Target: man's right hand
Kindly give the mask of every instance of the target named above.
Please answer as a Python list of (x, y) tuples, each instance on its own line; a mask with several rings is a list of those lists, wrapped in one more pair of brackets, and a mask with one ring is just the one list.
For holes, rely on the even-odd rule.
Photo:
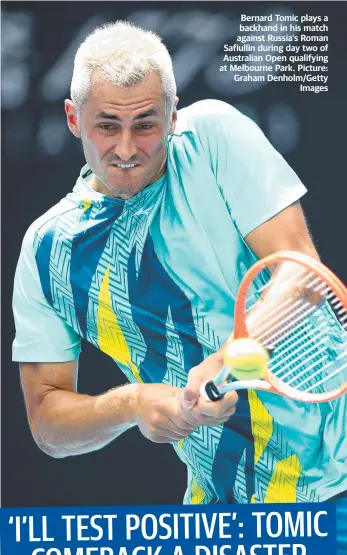
[(137, 387), (137, 392), (134, 410), (134, 419), (140, 430), (143, 435), (150, 440), (157, 443), (164, 443), (178, 441), (190, 434), (202, 424), (198, 422), (190, 423), (182, 415), (180, 400), (182, 389), (173, 386), (162, 384), (139, 384)]
[[(230, 392), (222, 401), (215, 403), (204, 401), (199, 395), (200, 385), (206, 375), (196, 366), (196, 375), (194, 380), (194, 368), (188, 382), (188, 387), (181, 389), (170, 385), (158, 384), (138, 384), (133, 418), (144, 436), (154, 442), (161, 443), (178, 441), (189, 435), (201, 426), (216, 426), (226, 422), (235, 411), (235, 405), (237, 401), (237, 396), (236, 392)], [(218, 373), (216, 368), (220, 366), (217, 355), (199, 366), (208, 368), (208, 378), (214, 377)], [(188, 401), (188, 394), (194, 396)], [(194, 390), (193, 383), (199, 384)], [(213, 368), (211, 369), (212, 362), (214, 362)]]

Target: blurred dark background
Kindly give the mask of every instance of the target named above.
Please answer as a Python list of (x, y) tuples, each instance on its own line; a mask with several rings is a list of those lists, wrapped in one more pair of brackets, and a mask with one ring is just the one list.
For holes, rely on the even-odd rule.
[[(79, 142), (69, 132), (65, 122), (63, 99), (68, 96), (74, 55), (79, 44), (94, 27), (104, 22), (127, 19), (158, 32), (163, 38), (173, 57), (181, 108), (203, 98), (216, 98), (227, 101), (254, 119), (298, 174), (309, 190), (303, 201), (310, 228), (323, 261), (333, 269), (343, 281), (347, 283), (347, 183), (347, 52), (346, 29), (347, 4), (343, 2), (156, 2), (2, 2), (2, 311), (2, 506), (104, 505), (181, 503), (185, 487), (186, 469), (177, 459), (171, 446), (149, 443), (134, 429), (101, 451), (79, 457), (57, 460), (49, 458), (36, 447), (29, 432), (19, 382), (17, 364), (11, 363), (11, 344), (14, 334), (11, 306), (13, 277), (23, 235), (30, 223), (71, 190), (84, 162)], [(329, 91), (317, 94), (299, 91), (299, 83), (235, 83), (231, 74), (218, 71), (223, 59), (223, 44), (235, 41), (241, 13), (262, 15), (272, 13), (287, 15), (329, 15)], [(85, 343), (80, 365), (79, 389), (86, 393), (99, 393), (125, 381), (111, 359)]]

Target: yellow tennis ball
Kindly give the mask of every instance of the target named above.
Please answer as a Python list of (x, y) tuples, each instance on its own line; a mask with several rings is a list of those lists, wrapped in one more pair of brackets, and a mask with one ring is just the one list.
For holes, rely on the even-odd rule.
[(268, 365), (269, 356), (265, 348), (256, 341), (248, 338), (242, 338), (244, 339), (232, 340), (227, 345), (224, 354), (224, 362), (226, 366), (230, 368), (230, 372), (236, 379), (259, 379), (266, 373)]

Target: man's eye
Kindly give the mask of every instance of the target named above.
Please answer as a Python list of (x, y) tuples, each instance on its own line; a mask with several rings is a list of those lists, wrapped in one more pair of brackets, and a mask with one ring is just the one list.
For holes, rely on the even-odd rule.
[(151, 129), (153, 128), (153, 124), (140, 124), (136, 127), (139, 129), (141, 129), (146, 130)]
[(115, 126), (111, 124), (100, 124), (100, 129), (108, 131), (108, 130), (112, 130), (115, 129)]

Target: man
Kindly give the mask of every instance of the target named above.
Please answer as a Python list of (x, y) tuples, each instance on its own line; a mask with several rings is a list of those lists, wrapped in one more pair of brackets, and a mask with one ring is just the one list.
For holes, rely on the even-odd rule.
[[(345, 396), (322, 410), (319, 406), (296, 403), (264, 393), (231, 392), (214, 404), (198, 396), (201, 383), (216, 376), (222, 364), (221, 347), (231, 333), (234, 300), (242, 275), (255, 259), (279, 250), (297, 250), (317, 257), (298, 201), (306, 189), (254, 123), (224, 102), (205, 100), (177, 112), (176, 88), (169, 54), (156, 35), (122, 22), (94, 30), (76, 53), (70, 100), (64, 102), (70, 131), (82, 141), (86, 162), (73, 192), (31, 225), (25, 237), (15, 279), (14, 308), (17, 329), (13, 358), (19, 362), (30, 427), (37, 443), (46, 453), (59, 458), (99, 449), (135, 424), (146, 437), (155, 442), (170, 442), (189, 469), (185, 503), (301, 502), (327, 500), (347, 489), (346, 441), (341, 439), (343, 420), (347, 414)], [(78, 358), (82, 337), (112, 357), (132, 383), (97, 396), (80, 395), (76, 390)]]

